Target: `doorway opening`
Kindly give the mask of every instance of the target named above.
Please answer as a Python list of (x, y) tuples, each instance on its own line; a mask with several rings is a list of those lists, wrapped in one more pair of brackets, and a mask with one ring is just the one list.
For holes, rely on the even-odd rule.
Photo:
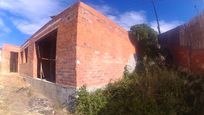
[(10, 52), (10, 72), (16, 72), (14, 73), (18, 72), (18, 52)]
[(56, 79), (55, 70), (55, 65), (56, 49), (56, 42), (57, 34), (57, 30), (56, 30), (43, 37), (42, 40), (36, 42), (35, 47), (36, 45), (37, 62), (37, 74), (38, 78), (47, 80), (55, 83)]

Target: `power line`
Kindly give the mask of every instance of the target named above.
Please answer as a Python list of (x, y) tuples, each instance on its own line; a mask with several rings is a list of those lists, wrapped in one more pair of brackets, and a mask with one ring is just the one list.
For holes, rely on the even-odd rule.
[(145, 5), (150, 3), (152, 2), (146, 2), (141, 4), (140, 4), (128, 7), (123, 9), (119, 9), (118, 11), (122, 11), (133, 8), (137, 6), (140, 6)]

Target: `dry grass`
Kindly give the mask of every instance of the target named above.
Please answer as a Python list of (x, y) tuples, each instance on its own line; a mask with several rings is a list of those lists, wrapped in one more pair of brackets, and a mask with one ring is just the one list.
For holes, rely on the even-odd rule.
[[(0, 73), (0, 115), (37, 115), (41, 114), (41, 115), (45, 114), (54, 115), (66, 115), (69, 113), (60, 109), (55, 109), (53, 104), (45, 97), (39, 93), (34, 89), (21, 77), (16, 74), (6, 75), (1, 75)], [(33, 100), (37, 100), (40, 99), (44, 101), (43, 103), (45, 103), (44, 106), (40, 105), (36, 105), (39, 103), (37, 102), (32, 102), (37, 106), (33, 106), (29, 105), (29, 101), (30, 102)]]

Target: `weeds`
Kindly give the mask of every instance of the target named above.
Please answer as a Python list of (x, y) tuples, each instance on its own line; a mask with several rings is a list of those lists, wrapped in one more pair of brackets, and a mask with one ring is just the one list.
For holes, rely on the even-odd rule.
[(32, 89), (30, 87), (27, 93), (28, 97), (31, 97), (33, 94), (34, 93)]
[(93, 93), (86, 92), (86, 86), (80, 88), (78, 92), (77, 105), (77, 114), (86, 115), (148, 115), (182, 115), (203, 114), (204, 98), (203, 86), (204, 80), (202, 76), (198, 75), (188, 75), (187, 73), (165, 67), (165, 66), (156, 62), (148, 63), (144, 63), (136, 72), (132, 74), (124, 72), (124, 78), (118, 81), (113, 83), (109, 83), (108, 87), (102, 90), (100, 89)]
[(16, 90), (17, 89), (18, 91), (19, 87), (13, 86), (11, 88), (12, 90)]
[(61, 108), (60, 103), (58, 101), (54, 103), (54, 109), (56, 110), (60, 110)]

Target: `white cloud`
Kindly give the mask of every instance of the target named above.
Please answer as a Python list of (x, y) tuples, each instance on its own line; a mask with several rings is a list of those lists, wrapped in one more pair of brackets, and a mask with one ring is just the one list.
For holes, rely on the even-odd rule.
[[(146, 15), (145, 14), (146, 12), (142, 10), (137, 12), (138, 11), (132, 11), (126, 12), (122, 14), (118, 14), (118, 11), (117, 10), (112, 8), (107, 5), (97, 6), (99, 5), (93, 5), (91, 4), (90, 6), (107, 17), (111, 20), (119, 25), (125, 29), (128, 30), (130, 29), (130, 27), (136, 24), (147, 23)], [(115, 14), (117, 15), (112, 15)]]
[(106, 15), (113, 12), (118, 12), (116, 10), (112, 8), (107, 5), (102, 5), (102, 6), (90, 4), (88, 5), (102, 14), (105, 15)]
[[(6, 33), (10, 33), (11, 31), (11, 29), (6, 26), (5, 25), (3, 22), (3, 21), (0, 17), (0, 30), (1, 30)], [(0, 37), (5, 34), (0, 33), (2, 35)]]
[[(159, 21), (161, 33), (165, 32), (174, 28), (184, 23), (183, 21), (177, 21), (165, 22), (164, 20), (160, 20), (162, 21)], [(154, 21), (150, 23), (151, 27), (156, 31), (158, 31), (157, 27), (157, 23), (158, 22)]]
[[(137, 24), (148, 23), (146, 16), (146, 12), (142, 10), (138, 11), (131, 11), (125, 12), (119, 15), (117, 10), (112, 8), (107, 5), (103, 5), (99, 6), (100, 5), (95, 5), (91, 4), (90, 6), (107, 17), (111, 20), (119, 25), (125, 29), (128, 30), (130, 29), (130, 27)], [(162, 33), (174, 28), (184, 23), (183, 21), (176, 21), (166, 22), (163, 20), (162, 20), (158, 23), (160, 23), (160, 29)], [(151, 22), (150, 21), (150, 26), (156, 31), (158, 31), (157, 26), (157, 22), (155, 21)]]
[(31, 35), (37, 31), (41, 26), (42, 25), (44, 24), (44, 21), (37, 22), (39, 23), (37, 24), (29, 23), (28, 21), (22, 20), (13, 20), (12, 22), (19, 30), (25, 34)]
[(58, 14), (66, 8), (73, 4), (77, 0), (0, 0), (0, 9), (6, 10), (13, 14), (15, 16), (11, 17), (13, 23), (22, 33), (26, 34), (30, 34), (30, 35), (37, 31), (41, 27), (51, 19), (49, 16)]
[(147, 20), (145, 15), (145, 11), (141, 11), (143, 10), (136, 12), (137, 11), (126, 12), (123, 14), (119, 15), (119, 19), (120, 21), (119, 25), (121, 25), (124, 29), (129, 30), (131, 26), (135, 25), (136, 24), (147, 23)]
[(129, 30), (131, 26), (138, 24), (145, 23), (147, 23), (147, 20), (145, 15), (145, 11), (141, 11), (143, 10), (136, 12), (137, 11), (133, 11), (122, 13), (124, 14), (119, 14), (119, 16), (110, 15), (106, 15), (108, 18), (122, 27), (127, 30)]
[(0, 37), (4, 37), (6, 35), (4, 33), (0, 33)]

